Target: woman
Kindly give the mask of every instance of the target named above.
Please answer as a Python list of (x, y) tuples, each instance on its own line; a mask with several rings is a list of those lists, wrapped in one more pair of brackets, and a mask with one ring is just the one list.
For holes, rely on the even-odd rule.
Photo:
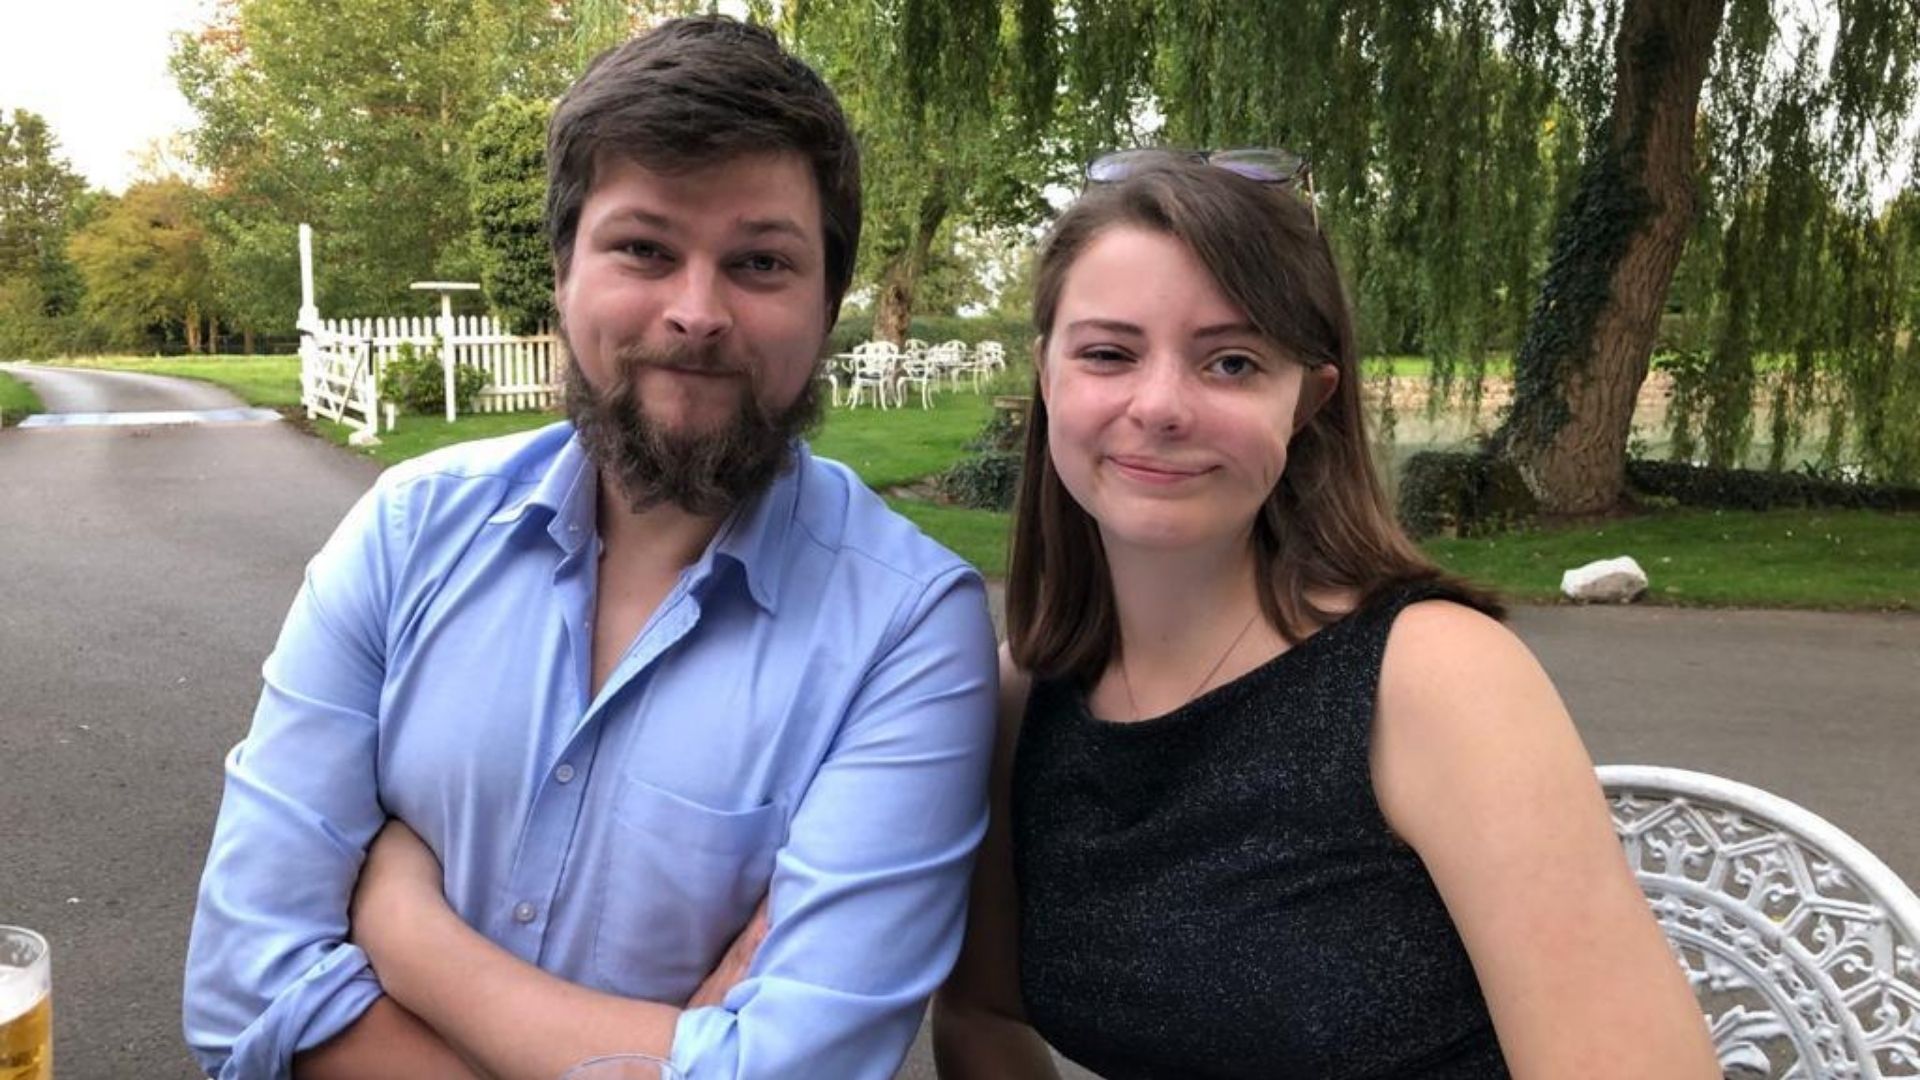
[(1718, 1077), (1698, 1008), (1622, 858), (1587, 754), (1546, 676), (1487, 599), (1440, 573), (1404, 536), (1389, 514), (1367, 453), (1352, 327), (1329, 249), (1278, 151), (1213, 156), (1133, 152), (1097, 164), (1089, 188), (1056, 225), (1039, 256), (1036, 291), (1037, 379), (1013, 542), (993, 823), (979, 858), (963, 956), (935, 1004), (935, 1047), (944, 1078), (1055, 1075), (1041, 1038), (1105, 1077)]

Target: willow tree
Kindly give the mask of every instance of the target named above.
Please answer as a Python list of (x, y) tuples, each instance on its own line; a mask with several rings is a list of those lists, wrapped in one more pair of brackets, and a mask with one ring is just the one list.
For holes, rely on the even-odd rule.
[[(1477, 375), (1491, 346), (1517, 340), (1515, 401), (1495, 440), (1551, 511), (1606, 510), (1620, 498), (1634, 401), (1648, 369), (1675, 269), (1696, 226), (1701, 194), (1758, 207), (1720, 238), (1738, 266), (1713, 286), (1720, 301), (1738, 284), (1752, 298), (1780, 281), (1762, 276), (1833, 247), (1828, 235), (1788, 223), (1809, 190), (1834, 192), (1847, 221), (1863, 221), (1874, 181), (1903, 147), (1902, 126), (1914, 113), (1914, 70), (1920, 31), (1911, 0), (1850, 0), (1826, 24), (1795, 21), (1803, 5), (1781, 0), (1456, 0), (1419, 5), (1387, 0), (1301, 0), (1281, 15), (1253, 0), (1079, 0), (1062, 19), (1089, 40), (1069, 45), (1069, 82), (1084, 87), (1132, 79), (1104, 96), (1116, 109), (1141, 101), (1166, 118), (1158, 139), (1189, 144), (1282, 143), (1312, 156), (1329, 228), (1347, 258), (1373, 346), (1427, 351), (1444, 382), (1463, 358)], [(1718, 322), (1714, 352), (1722, 374), (1753, 364), (1754, 343), (1792, 317), (1760, 302), (1756, 333)], [(1811, 304), (1837, 301), (1837, 275), (1808, 275), (1803, 293)], [(1873, 264), (1863, 248), (1854, 262), (1889, 281), (1891, 255)], [(1720, 377), (1730, 403), (1739, 399), (1738, 379)], [(1810, 340), (1810, 356), (1832, 357), (1832, 350)]]
[(1046, 214), (1042, 188), (1053, 175), (1054, 145), (1046, 139), (1053, 113), (1057, 64), (1053, 6), (1040, 0), (796, 0), (781, 11), (779, 25), (789, 43), (833, 85), (862, 142), (865, 207), (859, 280), (876, 288), (875, 334), (897, 342), (905, 339), (919, 285), (944, 230), (958, 223), (986, 226), (1033, 222)]

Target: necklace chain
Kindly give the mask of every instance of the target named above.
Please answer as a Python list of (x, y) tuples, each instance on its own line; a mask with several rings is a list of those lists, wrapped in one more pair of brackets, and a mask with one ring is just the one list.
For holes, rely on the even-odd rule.
[[(1182, 703), (1198, 697), (1246, 635), (1261, 613), (1257, 609), (1250, 617), (1226, 648)], [(1121, 653), (1119, 666), (1123, 686), (1135, 721), (1143, 719), (1143, 714), (1135, 698), (1128, 673), (1124, 648)]]

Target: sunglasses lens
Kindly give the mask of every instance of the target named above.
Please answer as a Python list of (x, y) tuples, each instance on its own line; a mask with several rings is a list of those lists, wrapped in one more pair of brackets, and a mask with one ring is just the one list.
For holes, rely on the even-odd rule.
[(1126, 179), (1142, 168), (1156, 162), (1165, 162), (1169, 159), (1184, 156), (1176, 152), (1158, 148), (1142, 148), (1110, 152), (1095, 159), (1087, 168), (1087, 180), (1096, 183), (1114, 183)]
[(1215, 152), (1209, 159), (1209, 163), (1260, 183), (1287, 183), (1296, 180), (1305, 167), (1305, 160), (1298, 155), (1285, 150), (1260, 149), (1256, 150), (1232, 150)]

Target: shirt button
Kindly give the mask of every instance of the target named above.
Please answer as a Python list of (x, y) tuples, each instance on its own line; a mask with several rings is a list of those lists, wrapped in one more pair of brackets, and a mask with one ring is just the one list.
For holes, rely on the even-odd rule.
[(568, 783), (574, 778), (575, 772), (574, 767), (566, 763), (562, 763), (555, 770), (554, 774), (555, 778), (559, 783), (564, 784)]
[(522, 924), (530, 923), (536, 917), (536, 909), (532, 903), (523, 901), (514, 907), (512, 914), (515, 921)]

